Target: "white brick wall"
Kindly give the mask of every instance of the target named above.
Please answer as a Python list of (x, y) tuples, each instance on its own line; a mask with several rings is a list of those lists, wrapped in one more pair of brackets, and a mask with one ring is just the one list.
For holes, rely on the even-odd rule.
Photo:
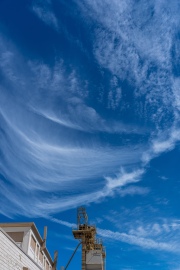
[(27, 267), (28, 269), (29, 270), (42, 270), (42, 268), (37, 265), (33, 261), (32, 259), (23, 252), (7, 234), (0, 228), (0, 270), (23, 270), (23, 267)]

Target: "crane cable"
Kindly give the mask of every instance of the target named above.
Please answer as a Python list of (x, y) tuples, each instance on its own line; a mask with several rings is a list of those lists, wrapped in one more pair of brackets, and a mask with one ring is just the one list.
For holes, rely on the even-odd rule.
[(69, 260), (65, 268), (63, 269), (66, 270), (67, 269), (69, 265), (75, 254), (77, 250), (82, 243), (81, 241), (77, 246)]

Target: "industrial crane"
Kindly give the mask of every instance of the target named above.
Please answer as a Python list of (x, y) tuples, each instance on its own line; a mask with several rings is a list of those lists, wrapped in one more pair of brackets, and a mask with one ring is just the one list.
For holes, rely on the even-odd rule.
[(80, 240), (80, 242), (73, 253), (67, 264), (65, 268), (61, 268), (65, 270), (68, 268), (68, 267), (71, 261), (79, 246), (82, 245), (82, 270), (105, 270), (105, 259), (106, 255), (104, 246), (103, 245), (101, 240), (96, 238), (96, 227), (93, 225), (89, 225), (88, 222), (88, 216), (84, 207), (79, 207), (77, 210), (77, 228), (72, 230), (72, 231), (74, 238)]

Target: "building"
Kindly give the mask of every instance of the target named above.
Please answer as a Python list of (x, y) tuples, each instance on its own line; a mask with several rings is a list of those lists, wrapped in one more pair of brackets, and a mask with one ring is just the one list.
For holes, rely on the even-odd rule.
[(54, 262), (52, 259), (46, 247), (46, 243), (47, 227), (45, 227), (44, 234), (44, 238), (41, 237), (34, 223), (33, 222), (29, 223), (0, 223), (0, 270), (56, 270), (57, 258), (57, 252), (55, 253), (55, 257)]

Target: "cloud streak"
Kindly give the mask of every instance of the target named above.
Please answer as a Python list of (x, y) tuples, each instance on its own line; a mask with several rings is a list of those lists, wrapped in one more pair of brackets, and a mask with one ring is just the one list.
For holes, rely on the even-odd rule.
[(141, 237), (133, 236), (135, 235), (130, 235), (125, 233), (113, 232), (109, 230), (104, 230), (98, 229), (98, 234), (102, 237), (112, 239), (116, 241), (119, 241), (133, 245), (136, 245), (145, 249), (154, 249), (162, 251), (173, 252), (178, 252), (178, 245), (173, 243), (157, 242), (151, 239)]
[(36, 16), (46, 24), (53, 27), (54, 29), (58, 31), (58, 21), (54, 13), (53, 8), (51, 2), (52, 1), (46, 0), (42, 1), (33, 1), (32, 7), (32, 11), (36, 14)]
[[(157, 127), (167, 125), (167, 118), (173, 118), (174, 107), (173, 102), (174, 97), (173, 92), (174, 79), (172, 63), (172, 48), (175, 37), (178, 31), (178, 23), (179, 23), (177, 2), (175, 0), (171, 6), (165, 1), (147, 3), (147, 1), (140, 1), (138, 4), (133, 1), (114, 1), (99, 1), (98, 5), (93, 1), (82, 1), (79, 4), (83, 13), (87, 15), (89, 25), (94, 20), (98, 22), (98, 26), (95, 30), (94, 54), (98, 62), (102, 68), (107, 69), (115, 76), (121, 80), (125, 81), (132, 86), (132, 91), (137, 99), (136, 107), (139, 106), (138, 114), (143, 108), (143, 118), (152, 123)], [(140, 100), (142, 96), (145, 100), (143, 105)], [(126, 90), (122, 89), (122, 94)]]
[[(150, 238), (146, 237), (139, 236), (131, 233), (125, 233), (115, 232), (111, 230), (107, 230), (99, 228), (97, 228), (98, 236), (102, 237), (103, 239), (107, 239), (111, 240), (118, 241), (143, 248), (144, 249), (154, 249), (159, 251), (163, 251), (175, 253), (179, 253), (179, 245), (175, 242), (169, 242), (157, 241)], [(77, 224), (71, 223), (61, 220), (54, 218), (50, 218), (52, 222), (54, 222), (66, 227), (71, 228), (76, 228)]]
[[(164, 10), (160, 17), (160, 12), (163, 1), (159, 3), (142, 1), (134, 7), (134, 1), (115, 1), (99, 1), (98, 6), (95, 1), (79, 2), (82, 17), (88, 14), (86, 22), (90, 25), (94, 22), (98, 22), (97, 26), (92, 29), (93, 43), (92, 56), (102, 73), (109, 72), (108, 91), (102, 90), (105, 100), (105, 104), (98, 103), (98, 95), (93, 91), (94, 85), (88, 75), (80, 72), (74, 63), (68, 65), (66, 59), (56, 58), (53, 64), (48, 64), (39, 59), (33, 61), (29, 56), (24, 57), (14, 43), (1, 36), (0, 49), (0, 65), (3, 83), (0, 89), (0, 114), (2, 126), (0, 147), (2, 156), (1, 169), (1, 178), (2, 190), (8, 190), (7, 195), (2, 191), (2, 196), (6, 202), (11, 197), (11, 204), (17, 207), (16, 213), (23, 211), (24, 215), (42, 215), (44, 208), (49, 213), (59, 212), (82, 204), (87, 204), (120, 194), (122, 196), (136, 194), (142, 195), (148, 193), (148, 189), (128, 188), (131, 184), (135, 184), (142, 179), (146, 172), (147, 166), (153, 158), (173, 149), (179, 139), (178, 119), (179, 109), (178, 79), (174, 78), (173, 72), (171, 51), (178, 24), (178, 18), (175, 3), (170, 8), (169, 13)], [(32, 5), (33, 12), (48, 25), (58, 30), (58, 19), (55, 15), (51, 1), (34, 1)], [(6, 206), (7, 214), (11, 215), (11, 207)], [(28, 211), (23, 207), (25, 201), (29, 204)], [(30, 189), (30, 199), (25, 198)], [(15, 187), (17, 191), (17, 196), (12, 193)], [(150, 18), (150, 9), (154, 15)], [(38, 191), (41, 198), (37, 198)], [(138, 119), (138, 124), (133, 120)], [(46, 201), (42, 199), (45, 195)]]
[[(0, 146), (3, 159), (1, 163), (2, 181), (3, 188), (7, 188), (2, 178), (8, 179), (9, 185), (8, 197), (2, 192), (2, 196), (6, 202), (11, 197), (11, 203), (17, 206), (16, 214), (22, 211), (26, 215), (29, 210), (29, 214), (39, 215), (45, 206), (49, 212), (61, 211), (83, 203), (88, 203), (105, 198), (107, 196), (113, 196), (115, 189), (135, 181), (141, 176), (141, 171), (130, 173), (130, 166), (136, 167), (139, 161), (138, 157), (142, 152), (142, 144), (136, 145), (130, 143), (125, 146), (121, 144), (109, 147), (107, 143), (100, 143), (95, 137), (94, 132), (104, 132), (108, 134), (130, 132), (126, 126), (118, 123), (108, 123), (91, 107), (86, 105), (84, 101), (88, 94), (81, 91), (80, 87), (82, 83), (72, 70), (69, 74), (69, 84), (65, 86), (65, 78), (66, 72), (62, 62), (56, 63), (53, 69), (44, 64), (27, 60), (25, 64), (23, 58), (14, 45), (6, 42), (5, 37), (1, 37), (1, 69), (4, 75), (4, 80), (8, 82), (10, 91), (6, 91), (6, 85), (2, 85), (0, 94), (1, 102), (0, 116), (3, 129)], [(107, 176), (120, 167), (124, 167), (125, 171), (121, 171), (114, 180)], [(36, 199), (38, 191), (42, 197), (46, 194), (47, 202)], [(54, 107), (57, 99), (60, 104), (67, 104), (60, 111), (59, 106)], [(30, 205), (27, 212), (23, 207), (25, 200)], [(6, 213), (11, 215), (11, 207), (6, 206)], [(42, 88), (45, 95), (42, 103), (41, 96)], [(13, 195), (13, 188), (17, 189), (17, 196)], [(30, 199), (25, 198), (30, 189)], [(137, 132), (137, 136), (142, 136), (143, 132)], [(19, 59), (18, 69), (16, 65), (16, 59)], [(129, 152), (133, 148), (133, 154)], [(79, 191), (79, 195), (73, 195)], [(88, 187), (89, 193), (85, 192)], [(72, 191), (69, 192), (69, 185)], [(60, 194), (64, 194), (62, 199)], [(33, 205), (29, 202), (33, 200)], [(68, 191), (69, 195), (65, 195)]]

